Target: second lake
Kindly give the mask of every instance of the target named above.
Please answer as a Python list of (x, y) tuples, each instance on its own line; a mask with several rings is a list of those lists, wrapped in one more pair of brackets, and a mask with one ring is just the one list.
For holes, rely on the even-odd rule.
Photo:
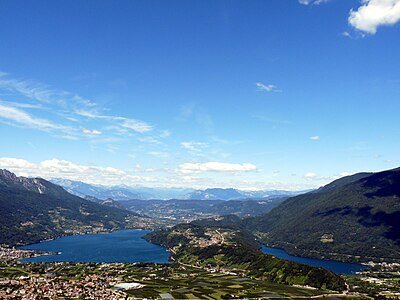
[(337, 261), (320, 259), (316, 259), (303, 257), (290, 255), (285, 250), (277, 248), (270, 247), (263, 245), (261, 249), (260, 249), (263, 253), (272, 255), (279, 258), (296, 262), (316, 267), (322, 267), (338, 274), (351, 275), (355, 275), (355, 273), (364, 270), (368, 268), (364, 265), (358, 264), (341, 262)]

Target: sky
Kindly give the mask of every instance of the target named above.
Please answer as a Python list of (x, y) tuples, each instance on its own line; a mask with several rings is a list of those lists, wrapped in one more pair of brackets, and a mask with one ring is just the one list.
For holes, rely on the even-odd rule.
[(398, 167), (400, 146), (400, 0), (171, 0), (131, 0), (44, 1), (0, 0), (0, 166), (22, 176), (39, 176), (47, 179), (64, 178), (95, 184), (157, 187), (224, 188), (230, 187), (249, 190), (272, 189), (299, 190), (318, 187), (340, 177), (363, 171), (378, 171)]

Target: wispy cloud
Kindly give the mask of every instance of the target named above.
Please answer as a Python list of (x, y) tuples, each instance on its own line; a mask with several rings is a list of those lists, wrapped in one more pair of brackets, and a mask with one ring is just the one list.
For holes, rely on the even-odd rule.
[(188, 141), (190, 142), (182, 142), (180, 143), (181, 147), (192, 152), (197, 152), (195, 153), (203, 152), (201, 151), (209, 146), (209, 144), (208, 143), (200, 142)]
[(148, 132), (153, 130), (154, 128), (153, 126), (143, 121), (127, 118), (125, 117), (108, 115), (98, 114), (91, 111), (81, 110), (83, 109), (79, 109), (74, 111), (77, 115), (85, 117), (91, 119), (97, 119), (115, 123), (117, 125), (123, 128), (129, 129), (139, 133), (143, 133)]
[(151, 136), (148, 136), (144, 137), (140, 137), (139, 136), (138, 141), (145, 143), (153, 144), (157, 145), (161, 145), (163, 143), (160, 140), (155, 137)]
[(257, 82), (256, 84), (257, 88), (258, 91), (275, 92), (282, 92), (282, 90), (278, 89), (277, 86), (276, 86), (272, 84), (265, 84), (261, 82)]
[(318, 5), (329, 2), (331, 0), (299, 0), (299, 3), (303, 5)]
[(52, 88), (48, 85), (31, 80), (11, 78), (9, 74), (3, 72), (0, 76), (0, 87), (1, 89), (20, 94), (24, 96), (42, 103), (53, 104), (59, 105), (65, 109), (69, 107), (83, 107), (86, 109), (96, 110), (99, 109), (98, 105), (94, 102), (88, 99), (86, 99), (76, 94), (65, 91)]
[(265, 115), (257, 113), (258, 114), (254, 114), (250, 117), (252, 117), (261, 121), (263, 121), (271, 123), (277, 125), (292, 125), (294, 124), (293, 121), (272, 117)]
[(17, 125), (36, 129), (44, 131), (60, 131), (72, 133), (73, 129), (69, 127), (51, 122), (51, 121), (41, 118), (37, 118), (32, 116), (25, 111), (17, 108), (0, 104), (0, 118), (7, 121), (13, 125)]
[[(116, 135), (125, 138), (131, 137), (137, 134), (141, 135), (146, 134), (155, 130), (154, 125), (144, 121), (123, 116), (104, 114), (107, 109), (102, 107), (94, 101), (70, 92), (53, 88), (47, 85), (31, 80), (12, 78), (11, 75), (4, 72), (0, 72), (0, 90), (7, 92), (6, 97), (18, 98), (18, 102), (1, 100), (0, 103), (0, 118), (3, 119), (3, 123), (16, 126), (23, 126), (44, 131), (51, 132), (60, 137), (75, 139), (93, 137), (101, 135), (106, 135), (110, 137)], [(170, 136), (169, 130), (162, 130), (157, 133), (159, 138), (165, 139)], [(41, 114), (35, 111), (26, 111), (29, 109), (41, 109)], [(98, 127), (95, 129), (88, 129), (88, 127)]]
[(135, 131), (141, 133), (148, 132), (153, 130), (153, 126), (150, 125), (142, 121), (137, 120), (133, 119), (124, 118), (118, 117), (120, 118), (113, 118), (117, 120), (122, 120), (121, 125), (123, 127), (134, 130)]
[(316, 135), (314, 136), (310, 136), (309, 139), (315, 141), (317, 141), (321, 139), (320, 136)]
[(170, 157), (170, 154), (168, 152), (162, 151), (150, 151), (146, 154), (148, 154), (152, 156), (156, 157), (160, 159), (166, 159)]

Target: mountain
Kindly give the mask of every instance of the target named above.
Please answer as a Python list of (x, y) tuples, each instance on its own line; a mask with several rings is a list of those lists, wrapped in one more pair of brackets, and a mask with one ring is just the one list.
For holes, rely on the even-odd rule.
[(31, 243), (46, 239), (52, 238), (66, 234), (106, 231), (115, 229), (124, 228), (128, 219), (138, 215), (122, 209), (110, 207), (86, 200), (69, 193), (61, 187), (43, 179), (39, 178), (32, 178), (18, 177), (14, 174), (6, 170), (0, 170), (0, 244), (5, 243), (12, 245)]
[(218, 188), (209, 188), (211, 189), (201, 190), (197, 190), (191, 193), (186, 196), (186, 199), (191, 200), (232, 200), (244, 198), (244, 195), (239, 192), (238, 190), (230, 188), (226, 189)]
[(88, 196), (103, 200), (110, 198), (119, 201), (124, 200), (139, 199), (143, 200), (148, 199), (170, 199), (183, 198), (187, 194), (193, 191), (193, 189), (179, 188), (157, 188), (135, 187), (130, 187), (125, 185), (113, 186), (109, 187), (89, 184), (83, 182), (57, 178), (49, 180), (53, 183), (61, 186), (70, 193), (82, 197)]
[(258, 232), (266, 244), (283, 248), (293, 254), (332, 258), (346, 260), (358, 260), (365, 261), (378, 258), (395, 259), (400, 259), (400, 168), (376, 173), (361, 173), (339, 179), (316, 191), (290, 198), (263, 216), (247, 219), (242, 223), (246, 228)]
[(132, 187), (125, 185), (113, 186), (109, 187), (89, 184), (83, 182), (57, 178), (49, 180), (53, 183), (61, 186), (70, 193), (84, 198), (88, 196), (103, 200), (111, 198), (117, 201), (128, 200), (144, 200), (157, 199), (166, 200), (173, 199), (196, 200), (224, 200), (263, 199), (289, 196), (293, 196), (304, 193), (309, 191), (294, 191), (274, 190), (252, 191), (246, 191), (230, 188), (226, 189), (218, 188), (211, 188), (203, 190), (196, 190), (188, 188), (158, 188), (136, 187)]
[(131, 188), (123, 186), (109, 187), (93, 185), (78, 181), (74, 181), (65, 179), (55, 178), (57, 179), (51, 179), (51, 182), (61, 186), (70, 193), (76, 195), (80, 197), (84, 197), (88, 196), (97, 198), (103, 200), (110, 198), (117, 200), (140, 199), (145, 199), (150, 195), (143, 194), (130, 189)]
[(226, 189), (218, 188), (211, 188), (203, 190), (197, 190), (192, 192), (185, 196), (185, 199), (194, 200), (228, 200), (261, 199), (265, 199), (274, 197), (293, 196), (304, 193), (309, 191), (293, 191), (273, 190), (251, 191), (244, 191), (231, 188)]

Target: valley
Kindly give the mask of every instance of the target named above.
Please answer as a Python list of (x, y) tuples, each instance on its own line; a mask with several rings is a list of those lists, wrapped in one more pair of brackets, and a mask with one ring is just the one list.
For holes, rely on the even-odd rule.
[[(2, 213), (8, 217), (3, 219), (3, 230), (14, 237), (4, 237), (1, 255), (3, 275), (0, 290), (4, 297), (22, 297), (23, 287), (36, 290), (44, 284), (59, 285), (70, 292), (65, 297), (72, 297), (78, 293), (111, 297), (132, 297), (137, 298), (160, 297), (166, 293), (176, 298), (183, 297), (239, 298), (248, 297), (302, 297), (308, 293), (309, 297), (318, 297), (325, 294), (338, 298), (382, 298), (395, 296), (398, 291), (400, 265), (394, 256), (368, 256), (357, 251), (350, 242), (345, 244), (347, 250), (332, 256), (331, 252), (320, 249), (311, 249), (307, 252), (286, 237), (282, 244), (277, 242), (272, 245), (295, 245), (296, 252), (284, 247), (292, 254), (323, 258), (334, 258), (344, 261), (363, 261), (369, 268), (355, 276), (339, 275), (324, 269), (277, 258), (260, 252), (261, 242), (271, 243), (275, 235), (284, 238), (284, 234), (273, 235), (276, 227), (291, 224), (270, 220), (303, 220), (302, 213), (308, 213), (307, 218), (332, 215), (321, 212), (323, 199), (332, 193), (346, 195), (345, 191), (353, 189), (353, 185), (364, 187), (370, 176), (381, 178), (378, 186), (366, 188), (362, 195), (372, 193), (381, 199), (379, 207), (386, 207), (387, 194), (397, 196), (383, 181), (389, 176), (391, 183), (396, 182), (398, 169), (376, 174), (363, 174), (341, 179), (316, 191), (293, 197), (281, 197), (262, 199), (222, 200), (119, 200), (108, 199), (100, 202), (89, 197), (85, 199), (70, 194), (60, 187), (44, 180), (18, 177), (7, 171), (2, 171), (0, 178)], [(61, 266), (71, 270), (85, 268), (85, 272), (71, 280), (67, 275), (46, 276), (55, 266), (51, 259), (54, 250), (41, 252), (12, 248), (16, 246), (71, 235), (86, 234), (86, 240), (95, 233), (116, 232), (121, 229), (151, 229), (144, 239), (169, 249), (171, 264), (134, 263), (106, 264), (89, 261), (85, 264), (66, 260)], [(318, 239), (319, 243), (337, 246), (341, 232), (332, 233), (321, 226), (322, 233)], [(133, 281), (142, 287), (131, 290), (115, 290), (113, 286), (126, 281)], [(21, 263), (19, 259), (35, 257), (45, 253), (48, 262), (43, 265), (30, 262)], [(18, 219), (13, 220), (9, 204), (12, 197), (19, 200), (12, 203), (20, 205)], [(82, 289), (100, 273), (106, 275), (101, 284)], [(139, 270), (163, 271), (158, 275), (137, 278)], [(310, 213), (305, 209), (296, 208), (297, 203), (308, 203), (317, 213)], [(291, 213), (288, 203), (299, 213), (290, 217), (278, 215)], [(371, 228), (372, 224), (357, 219), (356, 225)], [(123, 275), (133, 269), (137, 270), (134, 277), (124, 277)], [(381, 240), (388, 236), (376, 230)], [(13, 229), (16, 220), (20, 221), (18, 230)], [(49, 295), (64, 297), (54, 290)], [(37, 211), (36, 215), (31, 214), (31, 207)], [(35, 199), (37, 204), (33, 205), (29, 199)], [(337, 220), (334, 226), (339, 226), (342, 222)], [(227, 284), (231, 279), (238, 284)], [(296, 232), (301, 226), (294, 229), (286, 229)], [(197, 281), (206, 283), (203, 288)], [(335, 205), (330, 197), (329, 205)], [(354, 252), (356, 256), (345, 256)], [(360, 194), (350, 194), (356, 198)], [(395, 211), (396, 205), (390, 208)]]

